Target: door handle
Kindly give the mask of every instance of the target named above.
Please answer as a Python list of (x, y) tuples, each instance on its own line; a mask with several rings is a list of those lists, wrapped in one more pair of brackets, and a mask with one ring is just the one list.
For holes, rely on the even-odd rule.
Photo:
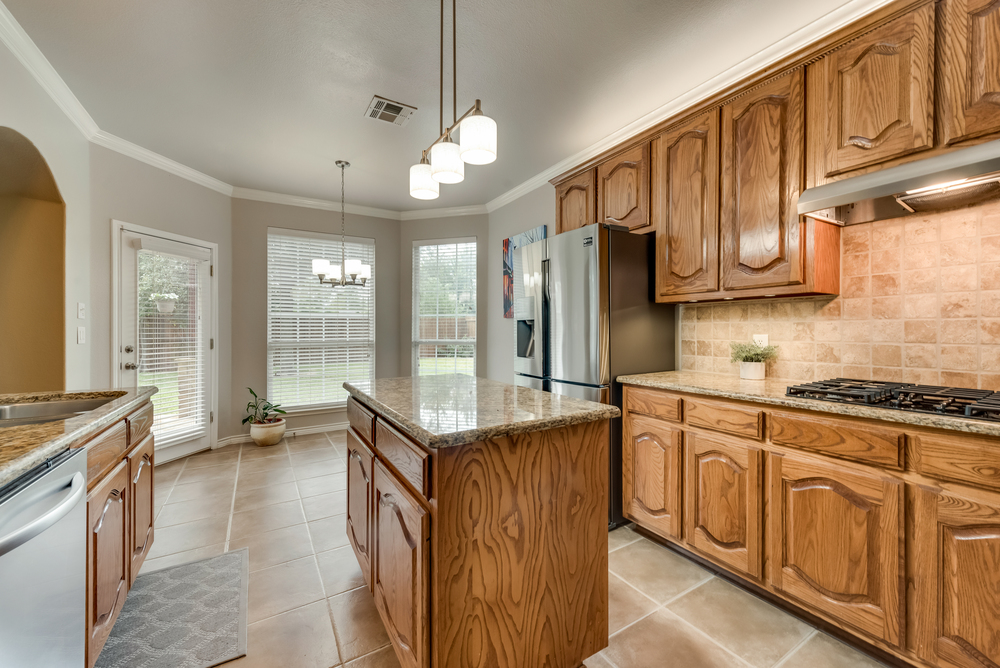
[(118, 498), (108, 498), (102, 511), (100, 519), (94, 530), (95, 534), (99, 533), (103, 525), (107, 512), (116, 499), (119, 504), (123, 503), (123, 496), (121, 492), (117, 490), (113, 490), (112, 495)]
[(68, 496), (56, 506), (45, 513), (14, 531), (0, 538), (0, 557), (41, 534), (68, 514), (84, 496), (86, 489), (86, 480), (80, 472), (76, 472), (70, 482)]
[(136, 370), (137, 368), (137, 364), (130, 362), (129, 363), (125, 363), (124, 368), (126, 370)]

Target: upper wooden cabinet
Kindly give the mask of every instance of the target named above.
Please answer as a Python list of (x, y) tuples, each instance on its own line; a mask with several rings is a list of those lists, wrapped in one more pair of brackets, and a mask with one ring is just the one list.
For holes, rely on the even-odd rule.
[(556, 234), (590, 225), (596, 221), (596, 169), (592, 169), (569, 179), (556, 186)]
[(796, 205), (803, 184), (804, 104), (803, 71), (797, 69), (737, 98), (722, 107), (722, 284), (726, 290), (801, 285), (805, 279), (804, 227), (797, 213)]
[(823, 154), (815, 157), (821, 173), (813, 176), (819, 183), (843, 173), (932, 148), (934, 140), (934, 59), (935, 8), (933, 2), (918, 8), (835, 50), (808, 68), (808, 84), (810, 88), (810, 128), (818, 135), (814, 147)]
[(668, 301), (662, 298), (674, 295), (716, 291), (719, 287), (718, 223), (719, 171), (719, 111), (715, 109), (691, 120), (654, 139), (651, 145), (652, 163), (652, 216), (656, 231), (656, 267), (657, 301)]
[(1000, 4), (994, 0), (943, 0), (940, 5), (940, 22), (941, 30), (939, 72), (938, 76), (942, 118), (942, 141), (949, 145), (972, 139), (1000, 134)]
[(660, 420), (630, 413), (623, 421), (623, 509), (625, 515), (649, 529), (667, 537), (681, 538), (681, 501), (682, 431), (670, 424)]
[(631, 231), (652, 231), (649, 214), (650, 188), (649, 174), (650, 156), (650, 143), (644, 143), (611, 158), (597, 167), (597, 222), (626, 226)]

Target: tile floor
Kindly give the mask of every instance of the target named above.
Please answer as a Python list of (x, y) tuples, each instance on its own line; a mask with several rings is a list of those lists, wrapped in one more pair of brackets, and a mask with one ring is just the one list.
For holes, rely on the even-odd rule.
[[(247, 444), (231, 446), (156, 467), (156, 538), (143, 572), (250, 547), (248, 656), (226, 665), (235, 668), (277, 667), (288, 668), (382, 668), (399, 666), (346, 536), (346, 449), (344, 431), (288, 438), (270, 449)], [(586, 661), (587, 668), (642, 668), (646, 666), (688, 668), (879, 668), (879, 664), (626, 527), (611, 533), (609, 545), (610, 647)]]

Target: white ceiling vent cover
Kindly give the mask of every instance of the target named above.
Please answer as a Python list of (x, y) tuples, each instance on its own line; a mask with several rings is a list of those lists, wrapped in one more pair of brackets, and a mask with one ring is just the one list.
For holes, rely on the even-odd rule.
[(412, 106), (397, 102), (375, 95), (372, 100), (366, 113), (368, 117), (373, 119), (387, 122), (399, 126), (404, 126), (412, 115), (416, 112), (417, 108)]

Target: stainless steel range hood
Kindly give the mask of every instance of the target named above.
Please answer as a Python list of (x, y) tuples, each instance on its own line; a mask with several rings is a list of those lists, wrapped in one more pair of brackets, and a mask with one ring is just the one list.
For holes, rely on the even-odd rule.
[(808, 189), (799, 198), (798, 213), (842, 225), (850, 225), (976, 204), (1000, 197), (1000, 139), (933, 157)]

